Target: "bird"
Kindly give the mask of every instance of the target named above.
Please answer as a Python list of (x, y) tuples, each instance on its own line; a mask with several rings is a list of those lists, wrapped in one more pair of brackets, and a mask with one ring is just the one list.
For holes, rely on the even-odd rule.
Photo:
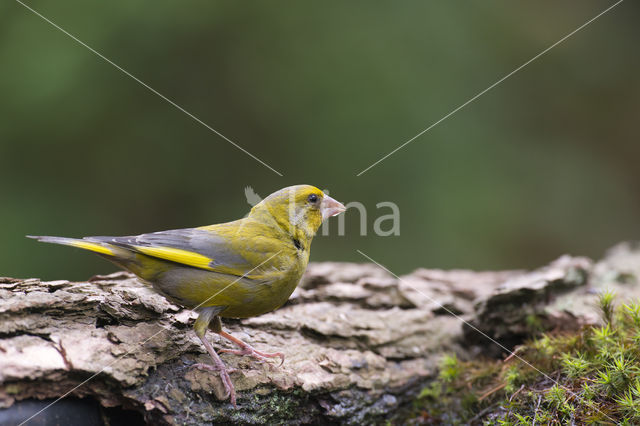
[(199, 363), (192, 365), (198, 369), (218, 372), (230, 402), (237, 408), (236, 393), (227, 368), (205, 335), (207, 330), (211, 330), (239, 347), (237, 350), (223, 349), (219, 351), (243, 356), (248, 355), (263, 361), (273, 358), (280, 358), (280, 366), (284, 361), (284, 353), (263, 353), (223, 330), (220, 318), (249, 318), (273, 311), (285, 303), (300, 281), (308, 263), (312, 239), (323, 221), (346, 210), (345, 206), (316, 187), (309, 185), (295, 185), (278, 190), (253, 206), (248, 215), (236, 221), (205, 226), (148, 233), (134, 236), (93, 236), (78, 238), (43, 236), (26, 236), (44, 242), (72, 246), (91, 251), (132, 273), (170, 301), (199, 313), (192, 327), (212, 360), (212, 364)]

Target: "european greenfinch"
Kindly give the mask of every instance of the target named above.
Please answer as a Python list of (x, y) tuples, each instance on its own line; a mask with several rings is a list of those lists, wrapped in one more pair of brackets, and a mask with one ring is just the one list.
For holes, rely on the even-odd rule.
[(221, 350), (241, 355), (249, 355), (261, 360), (279, 356), (284, 361), (283, 353), (263, 353), (222, 330), (220, 317), (243, 318), (257, 316), (276, 309), (284, 304), (298, 284), (308, 264), (311, 241), (324, 219), (344, 212), (345, 206), (311, 185), (298, 185), (279, 190), (255, 205), (247, 216), (236, 221), (200, 227), (173, 230), (121, 237), (85, 237), (81, 239), (43, 236), (28, 236), (40, 241), (73, 246), (92, 251), (136, 275), (169, 300), (199, 313), (194, 325), (195, 332), (212, 358), (213, 364), (195, 364), (197, 368), (218, 371), (232, 404), (236, 405), (235, 390), (225, 365), (205, 336), (206, 329), (210, 329), (239, 346), (239, 350)]

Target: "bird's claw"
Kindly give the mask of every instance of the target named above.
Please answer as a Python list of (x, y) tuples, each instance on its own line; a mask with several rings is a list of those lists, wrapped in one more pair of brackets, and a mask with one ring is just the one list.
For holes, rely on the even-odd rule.
[(191, 364), (190, 368), (196, 368), (202, 370), (215, 371), (219, 373), (220, 377), (225, 389), (225, 394), (224, 399), (229, 398), (234, 408), (237, 408), (236, 401), (236, 396), (234, 387), (229, 374), (238, 370), (234, 368), (228, 368), (224, 366), (214, 365), (202, 363), (196, 363), (192, 365)]

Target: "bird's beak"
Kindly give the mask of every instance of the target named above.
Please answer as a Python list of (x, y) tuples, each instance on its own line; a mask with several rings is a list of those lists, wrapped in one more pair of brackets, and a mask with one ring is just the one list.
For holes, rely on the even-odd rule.
[(325, 195), (321, 203), (320, 209), (322, 214), (323, 221), (329, 217), (337, 215), (345, 211), (346, 207), (341, 203), (332, 198), (327, 195)]

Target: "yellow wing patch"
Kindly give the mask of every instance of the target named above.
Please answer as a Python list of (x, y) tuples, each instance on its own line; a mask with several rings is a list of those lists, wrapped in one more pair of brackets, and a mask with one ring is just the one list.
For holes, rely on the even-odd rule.
[(110, 249), (100, 244), (79, 240), (69, 243), (69, 245), (103, 254), (108, 255), (114, 255), (114, 252)]
[(203, 269), (213, 270), (210, 266), (212, 259), (206, 256), (197, 253), (170, 247), (157, 247), (131, 246), (137, 251), (143, 254), (191, 266)]

